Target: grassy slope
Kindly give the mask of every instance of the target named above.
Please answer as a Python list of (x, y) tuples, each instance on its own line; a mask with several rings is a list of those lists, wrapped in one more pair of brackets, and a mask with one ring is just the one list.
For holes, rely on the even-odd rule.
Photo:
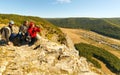
[(112, 23), (112, 24), (120, 27), (120, 18), (105, 18), (104, 20), (110, 23)]
[(120, 30), (120, 18), (51, 18), (53, 19), (50, 18), (48, 19), (47, 20), (56, 25), (61, 27), (70, 28), (76, 28), (76, 29), (80, 28), (93, 31), (101, 34), (104, 35), (115, 38), (120, 39), (120, 34), (119, 36)]
[[(92, 60), (91, 62), (93, 62), (93, 60), (92, 57), (96, 58), (100, 60), (105, 63), (108, 68), (112, 71), (116, 73), (120, 73), (120, 67), (119, 62), (120, 64), (120, 59), (115, 56), (107, 51), (101, 48), (96, 47), (92, 45), (83, 43), (78, 43), (80, 44), (75, 44), (76, 49), (79, 50), (79, 54), (86, 57), (87, 58), (89, 59), (87, 60)], [(97, 65), (96, 61), (94, 64), (98, 67), (100, 66), (98, 65)]]
[[(46, 37), (54, 41), (54, 40), (57, 41), (61, 42), (59, 43), (64, 43), (64, 45), (66, 41), (64, 35), (61, 31), (57, 26), (55, 26), (49, 22), (44, 19), (38, 17), (32, 16), (26, 16), (11, 14), (0, 14), (0, 23), (2, 24), (6, 24), (10, 21), (8, 20), (14, 20), (15, 21), (15, 25), (20, 26), (23, 22), (24, 21), (26, 20), (34, 22), (35, 24), (41, 27), (41, 32), (42, 36)], [(54, 38), (53, 40), (53, 37), (57, 39), (56, 40)]]

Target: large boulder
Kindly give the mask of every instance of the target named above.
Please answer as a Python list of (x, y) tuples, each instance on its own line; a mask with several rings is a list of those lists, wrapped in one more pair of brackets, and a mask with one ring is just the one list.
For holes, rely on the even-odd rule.
[[(102, 72), (95, 68), (91, 64), (86, 61), (86, 58), (82, 57), (79, 57), (78, 53), (75, 49), (71, 48), (68, 48), (67, 46), (55, 43), (41, 37), (41, 40), (37, 41), (34, 45), (31, 46), (25, 45), (19, 47), (11, 45), (9, 46), (0, 46), (0, 75), (102, 75)], [(39, 48), (36, 48), (37, 47)]]

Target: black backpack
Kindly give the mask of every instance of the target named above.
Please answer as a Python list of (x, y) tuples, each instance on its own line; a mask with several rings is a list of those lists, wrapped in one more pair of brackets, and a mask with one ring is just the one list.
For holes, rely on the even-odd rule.
[(27, 43), (28, 42), (31, 42), (31, 36), (29, 35), (27, 35), (25, 39)]

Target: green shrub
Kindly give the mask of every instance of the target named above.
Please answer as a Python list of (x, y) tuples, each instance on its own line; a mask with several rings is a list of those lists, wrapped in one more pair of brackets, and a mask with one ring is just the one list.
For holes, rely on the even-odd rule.
[(105, 63), (108, 68), (112, 71), (116, 73), (120, 73), (120, 59), (116, 57), (116, 56), (105, 50), (101, 48), (96, 47), (92, 45), (83, 43), (78, 43), (80, 44), (75, 44), (75, 48), (78, 50), (80, 55), (85, 57), (89, 59), (88, 60), (95, 64), (96, 67), (100, 67), (98, 63), (98, 62), (95, 61), (91, 58), (93, 57), (98, 59)]

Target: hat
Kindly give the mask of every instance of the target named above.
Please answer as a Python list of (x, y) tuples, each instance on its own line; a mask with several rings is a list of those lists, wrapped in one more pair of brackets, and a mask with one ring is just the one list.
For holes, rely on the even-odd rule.
[(9, 23), (9, 24), (13, 25), (14, 23), (15, 22), (11, 20)]

